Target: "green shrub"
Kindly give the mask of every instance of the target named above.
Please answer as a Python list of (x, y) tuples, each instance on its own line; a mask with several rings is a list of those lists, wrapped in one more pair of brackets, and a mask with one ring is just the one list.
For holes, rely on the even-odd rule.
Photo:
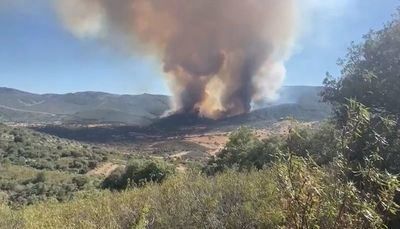
[(125, 189), (130, 186), (140, 186), (146, 183), (151, 182), (160, 182), (164, 180), (168, 175), (174, 174), (174, 168), (170, 165), (163, 161), (143, 160), (132, 160), (124, 170), (118, 169), (111, 174), (103, 181), (102, 186), (104, 188), (110, 189), (119, 190)]
[(225, 147), (214, 157), (210, 160), (203, 170), (207, 175), (212, 175), (225, 170), (235, 168), (241, 171), (248, 170), (253, 168), (262, 169), (263, 166), (273, 161), (274, 155), (280, 152), (282, 143), (282, 140), (277, 137), (268, 139), (261, 141), (256, 137), (250, 129), (243, 127), (230, 134), (229, 140)]

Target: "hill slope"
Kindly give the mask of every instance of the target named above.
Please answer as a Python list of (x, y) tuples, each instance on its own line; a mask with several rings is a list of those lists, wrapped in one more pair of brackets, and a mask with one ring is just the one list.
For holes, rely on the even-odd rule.
[(88, 190), (97, 187), (98, 179), (93, 176), (89, 176), (88, 172), (100, 165), (104, 163), (111, 162), (111, 158), (119, 158), (116, 154), (111, 152), (106, 149), (77, 142), (58, 138), (50, 135), (40, 133), (24, 128), (15, 128), (0, 124), (0, 203), (2, 200), (16, 206), (20, 205), (31, 204), (41, 201), (52, 199), (56, 199), (60, 201), (69, 200), (77, 191)]
[[(68, 124), (72, 123), (85, 124), (94, 124), (115, 123), (144, 126), (151, 124), (157, 120), (170, 108), (169, 103), (169, 96), (144, 94), (140, 95), (118, 95), (99, 92), (84, 92), (64, 94), (46, 94), (40, 95), (7, 88), (0, 88), (0, 122), (12, 122), (34, 124)], [(250, 113), (231, 118), (225, 119), (222, 123), (242, 124), (262, 120), (269, 120), (278, 119), (282, 117), (291, 116), (295, 118), (307, 120), (319, 120), (325, 118), (329, 112), (329, 108), (325, 105), (320, 103), (319, 93), (322, 89), (321, 87), (301, 86), (291, 86), (282, 88), (276, 101), (257, 105), (259, 109)]]
[(123, 123), (137, 125), (144, 125), (150, 123), (151, 120), (159, 118), (165, 111), (169, 109), (169, 96), (143, 94), (141, 95), (119, 95), (97, 92), (85, 92), (65, 94), (46, 94), (40, 95), (7, 88), (0, 88), (0, 121), (31, 123), (105, 123)]

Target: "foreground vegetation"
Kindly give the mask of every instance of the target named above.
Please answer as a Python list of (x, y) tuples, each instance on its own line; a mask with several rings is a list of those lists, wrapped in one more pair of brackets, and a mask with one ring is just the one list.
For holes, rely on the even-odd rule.
[[(356, 197), (357, 192), (354, 186), (340, 184), (331, 174), (322, 171), (300, 158), (292, 158), (269, 169), (242, 173), (233, 171), (228, 171), (213, 178), (206, 177), (197, 173), (190, 173), (178, 175), (169, 179), (162, 184), (152, 184), (140, 189), (136, 189), (116, 194), (107, 192), (93, 193), (74, 201), (62, 204), (47, 203), (29, 207), (17, 212), (12, 211), (4, 206), (0, 212), (4, 228), (141, 228), (149, 227), (162, 228), (275, 228), (280, 226), (296, 228), (318, 226), (325, 228), (358, 228), (362, 226), (378, 226), (382, 224), (378, 216), (369, 211), (369, 207)], [(292, 175), (288, 176), (288, 170), (292, 170)], [(370, 216), (371, 222), (365, 219)]]

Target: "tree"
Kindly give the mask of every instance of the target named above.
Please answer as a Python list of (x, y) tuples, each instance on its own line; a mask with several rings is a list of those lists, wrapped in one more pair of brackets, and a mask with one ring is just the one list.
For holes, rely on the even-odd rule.
[(358, 138), (356, 142), (351, 146), (355, 156), (359, 158), (363, 157), (362, 153), (370, 150), (371, 144), (375, 139), (374, 135), (380, 137), (386, 145), (380, 148), (380, 154), (383, 159), (381, 167), (395, 173), (400, 172), (400, 157), (398, 152), (400, 152), (400, 100), (398, 97), (400, 94), (400, 7), (398, 12), (389, 23), (386, 24), (381, 30), (375, 31), (371, 31), (364, 37), (364, 41), (357, 45), (353, 43), (345, 59), (341, 60), (339, 64), (343, 67), (340, 79), (335, 79), (330, 75), (324, 80), (325, 88), (322, 93), (323, 101), (327, 102), (333, 105), (335, 115), (334, 119), (340, 129), (344, 129), (352, 121), (348, 119), (351, 118), (349, 106), (354, 106), (355, 102), (361, 105), (356, 107), (359, 111), (366, 110), (370, 116), (368, 122), (369, 132), (367, 131), (365, 136)]
[(268, 138), (262, 141), (257, 138), (249, 128), (241, 127), (230, 135), (229, 140), (225, 147), (215, 157), (210, 160), (203, 170), (206, 174), (211, 175), (221, 172), (228, 168), (234, 168), (240, 170), (249, 170), (253, 168), (261, 169), (268, 163), (272, 161), (274, 157), (280, 150), (283, 144), (282, 139), (275, 137)]
[(341, 122), (346, 110), (343, 105), (347, 103), (347, 99), (353, 99), (367, 106), (373, 114), (394, 115), (399, 126), (400, 108), (400, 99), (397, 98), (400, 94), (400, 8), (396, 16), (394, 16), (393, 20), (385, 25), (383, 29), (376, 31), (371, 31), (364, 37), (364, 41), (359, 44), (352, 44), (345, 59), (340, 60), (338, 64), (342, 66), (341, 78), (335, 79), (328, 74), (327, 78), (324, 80), (325, 88), (322, 94), (324, 101), (332, 104), (335, 110), (336, 116)]

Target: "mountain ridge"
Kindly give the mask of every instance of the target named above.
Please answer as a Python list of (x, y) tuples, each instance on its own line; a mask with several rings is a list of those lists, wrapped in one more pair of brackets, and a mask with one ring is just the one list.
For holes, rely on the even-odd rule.
[[(166, 95), (157, 95), (145, 93), (136, 95), (122, 94), (115, 94), (104, 92), (88, 91), (60, 94), (53, 93), (37, 94), (7, 87), (0, 87), (0, 122), (35, 124), (120, 124), (143, 126), (149, 125), (162, 119), (163, 115), (170, 109), (170, 97)], [(246, 123), (245, 120), (252, 122), (264, 119), (278, 119), (284, 116), (290, 116), (299, 117), (307, 120), (322, 119), (327, 116), (328, 110), (325, 104), (320, 103), (319, 93), (323, 88), (318, 86), (285, 86), (280, 90), (278, 98), (272, 102), (265, 102), (257, 105), (256, 109), (249, 113), (223, 119), (221, 123), (226, 122), (241, 123)]]
[[(159, 118), (165, 111), (169, 109), (169, 97), (162, 95), (155, 95), (145, 94), (135, 95), (115, 94), (91, 91), (61, 94), (54, 94), (50, 93), (42, 94), (36, 94), (15, 89), (10, 88), (0, 87), (0, 120), (10, 122), (37, 123), (45, 123), (49, 124), (62, 123), (86, 122), (93, 123), (113, 123), (142, 124), (144, 125), (149, 124), (150, 120)], [(112, 113), (117, 115), (108, 115)]]

